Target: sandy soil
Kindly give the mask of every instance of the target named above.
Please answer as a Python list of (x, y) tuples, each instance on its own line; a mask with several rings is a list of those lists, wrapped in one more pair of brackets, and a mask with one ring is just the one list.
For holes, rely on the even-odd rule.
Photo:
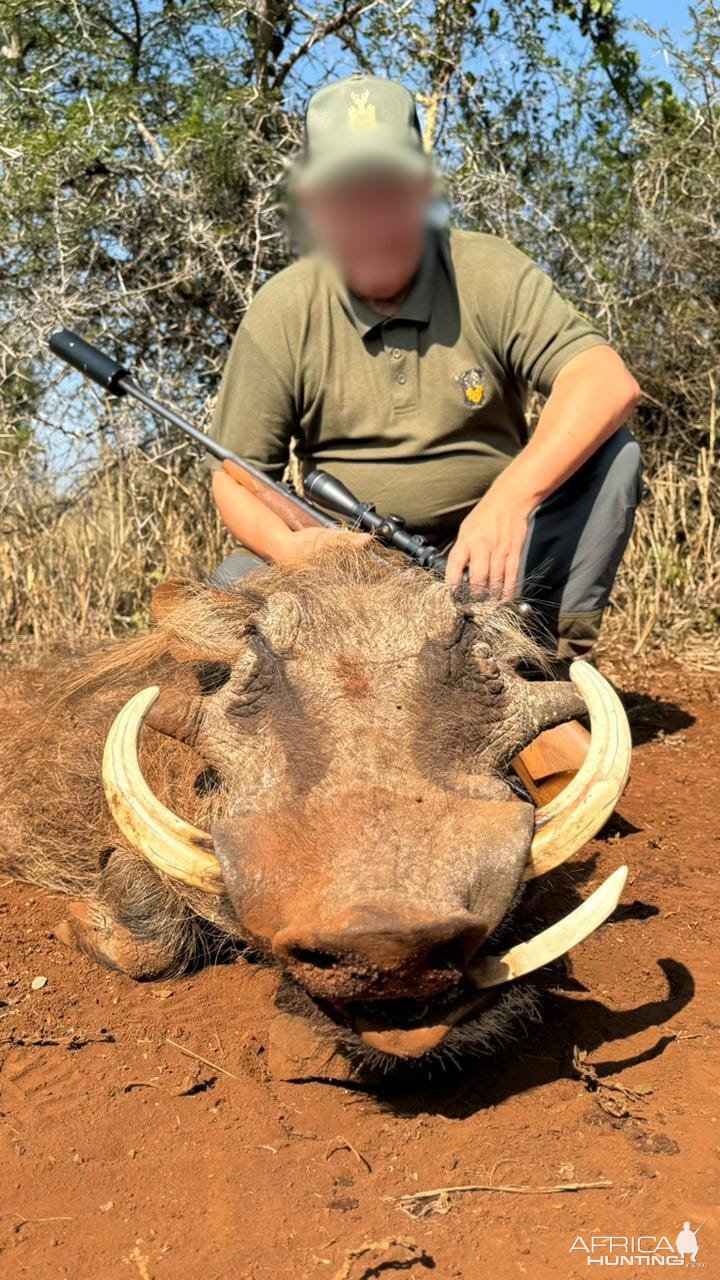
[[(593, 1276), (578, 1238), (644, 1236), (673, 1242), (684, 1220), (701, 1227), (697, 1262), (708, 1276), (720, 1276), (718, 984), (720, 709), (710, 682), (666, 670), (623, 677), (637, 745), (632, 779), (618, 818), (573, 866), (540, 885), (527, 910), (539, 920), (556, 918), (622, 861), (631, 867), (623, 902), (604, 929), (543, 976), (543, 1022), (501, 1055), (474, 1061), (438, 1079), (363, 1088), (316, 1080), (285, 1081), (272, 1065), (273, 972), (240, 958), (176, 981), (142, 985), (99, 969), (55, 942), (51, 933), (63, 904), (18, 884), (0, 883), (0, 1276), (113, 1280), (362, 1280), (390, 1276), (453, 1278)], [(405, 1196), (468, 1184), (526, 1190), (470, 1190), (411, 1200)], [(624, 1275), (646, 1274), (648, 1263), (622, 1266)], [(607, 1186), (564, 1191), (562, 1186), (595, 1182)]]

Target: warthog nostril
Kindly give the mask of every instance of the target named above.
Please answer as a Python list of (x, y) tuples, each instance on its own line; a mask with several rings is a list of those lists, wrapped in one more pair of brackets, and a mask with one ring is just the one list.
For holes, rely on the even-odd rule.
[(461, 969), (464, 959), (463, 948), (457, 940), (451, 943), (444, 943), (429, 950), (426, 955), (425, 960), (428, 969), (439, 971), (444, 969), (453, 970)]
[(463, 970), (485, 941), (488, 935), (488, 929), (479, 923), (464, 927), (459, 927), (457, 933), (430, 947), (426, 954), (425, 961), (428, 968), (436, 971), (449, 970)]
[(471, 958), (487, 937), (487, 928), (479, 919), (466, 912), (434, 917), (398, 913), (374, 906), (361, 906), (337, 919), (311, 925), (294, 924), (279, 932), (272, 943), (275, 956), (312, 994), (340, 999), (414, 996), (434, 996), (459, 980)]
[(338, 962), (338, 956), (329, 952), (316, 948), (298, 946), (290, 946), (286, 954), (288, 961), (321, 969), (328, 969), (334, 967)]

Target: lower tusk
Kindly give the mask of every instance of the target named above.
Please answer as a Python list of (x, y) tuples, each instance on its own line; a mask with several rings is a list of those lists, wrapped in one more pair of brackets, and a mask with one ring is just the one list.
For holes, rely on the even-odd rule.
[(158, 696), (159, 689), (153, 686), (139, 692), (126, 703), (116, 717), (108, 733), (104, 750), (102, 772), (104, 791), (110, 811), (119, 829), (133, 847), (145, 856), (164, 875), (209, 894), (222, 895), (226, 890), (210, 835), (179, 818), (156, 797), (143, 777), (137, 754), (138, 741), (144, 718)]
[(570, 665), (570, 677), (587, 704), (591, 722), (591, 736), (587, 756), (572, 781), (552, 800), (537, 811), (535, 832), (528, 862), (522, 878), (527, 880), (552, 870), (573, 855), (599, 831), (612, 814), (623, 791), (629, 775), (632, 748), (630, 730), (623, 706), (609, 682), (589, 663), (577, 660)]
[(628, 875), (628, 868), (622, 865), (614, 872), (577, 908), (557, 923), (527, 942), (519, 944), (502, 954), (483, 956), (467, 970), (467, 977), (476, 987), (487, 988), (515, 980), (552, 962), (586, 939), (610, 916), (617, 906)]

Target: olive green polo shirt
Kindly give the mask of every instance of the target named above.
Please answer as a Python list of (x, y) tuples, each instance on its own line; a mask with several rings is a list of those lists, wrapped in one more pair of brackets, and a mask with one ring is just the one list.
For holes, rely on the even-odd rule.
[(318, 466), (339, 479), (361, 500), (374, 502), (381, 513), (403, 515), (410, 526), (439, 540), (453, 536), (459, 522), (526, 441), (525, 401), (530, 389), (547, 395), (559, 370), (572, 356), (607, 340), (560, 296), (549, 277), (526, 255), (501, 238), (471, 231), (429, 229), (422, 258), (404, 305), (391, 318), (378, 315), (345, 287), (334, 266), (323, 253), (311, 253), (277, 274), (258, 290), (235, 336), (221, 382), (211, 433), (229, 448), (276, 479), (287, 465), (291, 440), (303, 474)]

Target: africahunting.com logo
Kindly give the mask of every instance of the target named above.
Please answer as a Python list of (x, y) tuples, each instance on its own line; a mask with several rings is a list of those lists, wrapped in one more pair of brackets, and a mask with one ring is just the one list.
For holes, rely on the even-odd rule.
[(708, 1264), (697, 1260), (699, 1251), (698, 1235), (706, 1220), (692, 1230), (690, 1221), (685, 1221), (675, 1237), (674, 1244), (666, 1235), (653, 1235), (623, 1236), (607, 1235), (577, 1236), (568, 1251), (572, 1254), (584, 1255), (587, 1264), (611, 1267), (681, 1267), (704, 1268)]

